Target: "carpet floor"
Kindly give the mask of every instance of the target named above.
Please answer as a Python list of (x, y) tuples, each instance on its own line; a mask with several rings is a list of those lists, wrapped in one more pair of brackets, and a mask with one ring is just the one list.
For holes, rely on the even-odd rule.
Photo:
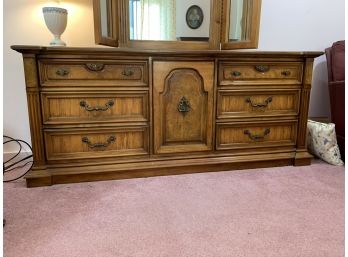
[(4, 216), (7, 222), (4, 231), (4, 257), (11, 257), (344, 257), (344, 167), (336, 167), (315, 160), (311, 166), (301, 167), (287, 167), (233, 171), (147, 178), (100, 182), (71, 184), (27, 189), (23, 181), (4, 184)]

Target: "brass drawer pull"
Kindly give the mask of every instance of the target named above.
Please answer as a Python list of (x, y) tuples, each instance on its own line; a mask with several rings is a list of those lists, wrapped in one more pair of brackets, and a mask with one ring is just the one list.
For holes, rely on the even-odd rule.
[(99, 106), (91, 107), (85, 100), (81, 100), (83, 101), (80, 101), (80, 106), (84, 108), (85, 110), (90, 112), (93, 111), (106, 111), (111, 108), (114, 104), (114, 101), (113, 100), (109, 100), (105, 105), (105, 107)]
[(102, 71), (104, 69), (105, 65), (101, 63), (87, 63), (86, 66), (88, 70), (93, 71)]
[(267, 65), (257, 65), (254, 67), (256, 71), (261, 72), (268, 72), (270, 69), (271, 68)]
[(122, 75), (125, 76), (129, 77), (133, 75), (134, 73), (134, 71), (129, 69), (125, 69), (122, 71)]
[(237, 77), (241, 76), (241, 72), (237, 71), (234, 71), (230, 73), (235, 77)]
[(265, 103), (253, 103), (252, 99), (249, 97), (245, 99), (246, 103), (250, 103), (251, 107), (254, 108), (265, 108), (267, 107), (269, 103), (271, 103), (273, 99), (272, 96), (268, 97), (264, 102)]
[(63, 68), (59, 68), (56, 72), (57, 75), (61, 76), (65, 76), (69, 74), (70, 73), (68, 69)]
[(88, 145), (88, 147), (92, 149), (97, 148), (104, 148), (108, 147), (111, 143), (115, 142), (116, 139), (115, 136), (111, 136), (108, 138), (106, 143), (99, 143), (101, 142), (95, 143), (91, 143), (87, 136), (83, 136), (85, 137), (82, 137), (82, 143), (84, 143)]
[(265, 130), (262, 135), (252, 135), (252, 133), (248, 130), (244, 130), (244, 134), (247, 135), (248, 135), (248, 136), (251, 140), (256, 141), (263, 140), (265, 137), (266, 136), (269, 134), (270, 134), (270, 129), (268, 128), (266, 129)]
[(286, 76), (292, 75), (291, 74), (291, 72), (287, 70), (286, 71), (282, 71), (281, 74), (281, 75)]
[(183, 116), (187, 115), (185, 114), (191, 110), (191, 107), (189, 101), (183, 96), (180, 100), (178, 106), (178, 110)]

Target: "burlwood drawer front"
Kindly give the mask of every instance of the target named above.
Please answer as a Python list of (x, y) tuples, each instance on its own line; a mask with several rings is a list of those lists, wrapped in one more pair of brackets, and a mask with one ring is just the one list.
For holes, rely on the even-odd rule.
[(244, 91), (222, 90), (218, 90), (218, 96), (217, 119), (224, 119), (240, 117), (271, 116), (296, 115), (299, 113), (299, 90), (278, 91), (274, 90), (265, 89), (263, 90)]
[(139, 121), (148, 121), (148, 91), (132, 91), (130, 92), (123, 92), (99, 93), (95, 92), (85, 93), (57, 93), (45, 92), (41, 94), (42, 100), (43, 120), (44, 124), (58, 124), (62, 123), (66, 124), (81, 123), (118, 122)]
[(283, 122), (269, 122), (247, 123), (217, 124), (217, 131), (216, 144), (217, 150), (223, 150), (241, 148), (253, 148), (271, 146), (295, 146), (296, 142), (297, 126), (297, 121), (285, 121)]
[(39, 65), (40, 76), (41, 84), (44, 86), (148, 86), (148, 66), (146, 61), (106, 61), (80, 60), (40, 60)]
[(123, 128), (103, 129), (90, 129), (52, 130), (44, 130), (45, 141), (47, 160), (81, 159), (88, 158), (126, 156), (145, 155), (149, 153), (148, 134), (148, 127), (121, 127)]
[(250, 84), (254, 83), (258, 84), (263, 83), (275, 83), (298, 84), (302, 82), (302, 77), (303, 63), (269, 63), (265, 62), (255, 63), (229, 63), (221, 62), (219, 68), (219, 77), (220, 85), (227, 85), (232, 83), (239, 84)]

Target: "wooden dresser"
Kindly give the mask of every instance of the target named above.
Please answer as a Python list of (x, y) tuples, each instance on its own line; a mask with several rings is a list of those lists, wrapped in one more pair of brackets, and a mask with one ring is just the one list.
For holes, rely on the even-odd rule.
[(306, 149), (306, 126), (312, 77), (313, 59), (323, 53), (317, 52), (296, 52), (194, 51), (161, 51), (103, 48), (63, 48), (28, 46), (11, 46), (23, 55), (29, 114), (35, 168), (26, 177), (28, 187), (65, 183), (214, 171), (288, 165), (309, 165), (311, 158)]

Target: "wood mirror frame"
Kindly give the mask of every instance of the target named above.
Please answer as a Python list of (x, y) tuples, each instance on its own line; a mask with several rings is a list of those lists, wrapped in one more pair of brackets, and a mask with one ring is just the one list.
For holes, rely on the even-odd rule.
[(178, 41), (144, 40), (131, 40), (129, 34), (129, 0), (107, 0), (108, 14), (108, 28), (112, 34), (108, 37), (102, 36), (100, 5), (100, 0), (93, 0), (94, 23), (95, 35), (95, 43), (108, 46), (147, 49), (197, 50), (220, 49), (234, 49), (257, 48), (258, 42), (259, 27), (261, 7), (261, 0), (250, 0), (249, 6), (251, 11), (248, 13), (246, 26), (248, 35), (247, 40), (237, 41), (229, 41), (230, 5), (230, 0), (211, 0), (209, 41)]
[(223, 0), (222, 7), (222, 11), (221, 34), (221, 49), (239, 49), (256, 48), (258, 47), (259, 31), (260, 20), (261, 8), (261, 4), (262, 0), (244, 0), (247, 5), (247, 15), (245, 18), (245, 23), (243, 32), (246, 39), (237, 41), (230, 41), (229, 37), (230, 29), (230, 13), (231, 5), (230, 7), (231, 0)]

